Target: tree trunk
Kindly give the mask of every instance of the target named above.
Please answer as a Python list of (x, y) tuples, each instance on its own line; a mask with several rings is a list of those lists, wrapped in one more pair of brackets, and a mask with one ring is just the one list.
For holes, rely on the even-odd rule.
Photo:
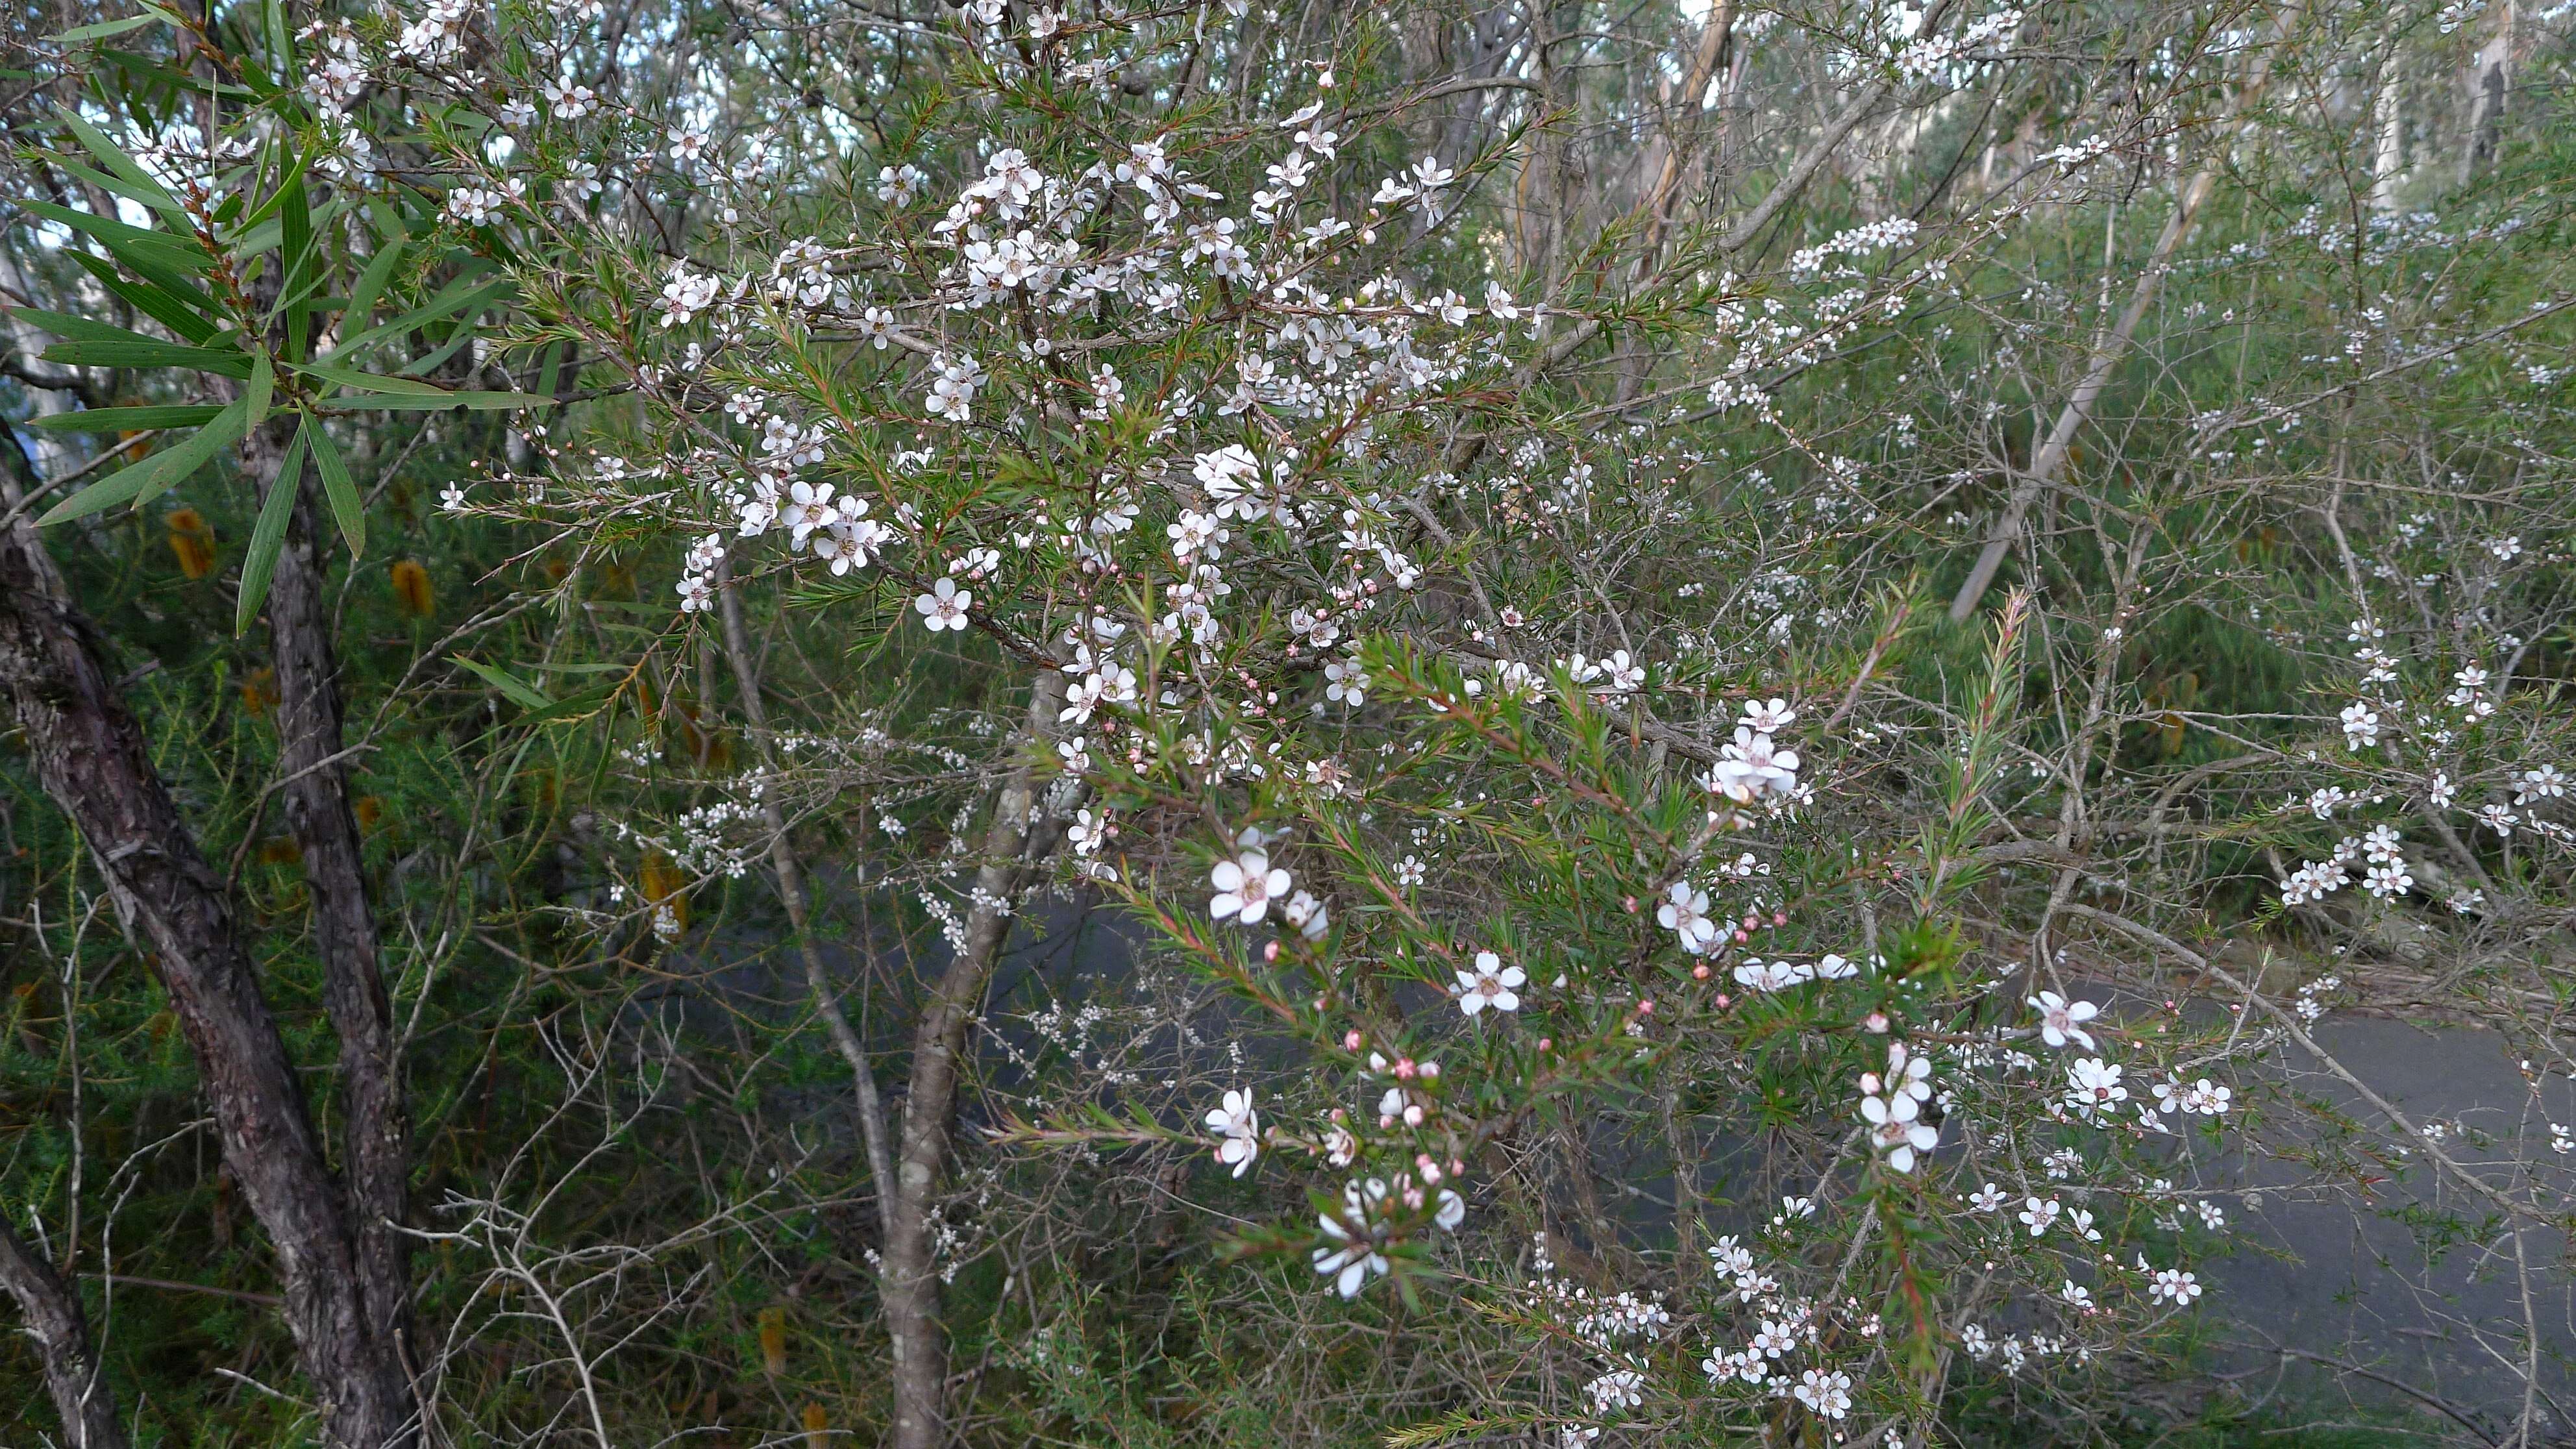
[(84, 1313), (75, 1292), (4, 1223), (0, 1223), (0, 1288), (18, 1303), (27, 1331), (37, 1345), (46, 1387), (63, 1425), (64, 1442), (72, 1449), (126, 1449), (127, 1439), (95, 1357)]
[(2513, 0), (2499, 0), (2493, 10), (2493, 32), (2472, 61), (2469, 79), (2471, 97), (2461, 162), (2460, 181), (2465, 184), (2493, 159), (2500, 141), (2501, 120), (2510, 90), (2510, 72), (2517, 17)]
[(365, 882), (362, 846), (348, 791), (332, 622), (324, 587), (328, 570), (316, 536), (325, 525), (306, 479), (279, 479), (284, 425), (255, 434), (242, 451), (251, 475), (298, 491), (267, 603), (278, 691), (282, 807), (301, 854), (317, 945), (325, 970), (325, 1002), (339, 1045), (344, 1187), (358, 1252), (359, 1290), (372, 1337), (408, 1361), (410, 1337), (407, 1244), (399, 1230), (405, 1214), (408, 1173), (407, 1128), (390, 1003), (382, 980), (376, 925)]
[(882, 1292), (894, 1357), (893, 1391), (896, 1420), (892, 1449), (939, 1449), (946, 1441), (945, 1406), (947, 1356), (930, 1219), (947, 1161), (966, 1035), (1011, 925), (1007, 907), (1022, 883), (1032, 842), (1036, 800), (1034, 755), (1053, 731), (1066, 684), (1060, 670), (1040, 668), (1032, 687), (1027, 719), (1017, 743), (1023, 754), (999, 790), (987, 832), (964, 944), (947, 964), (918, 1022), (888, 1226)]
[[(348, 1449), (409, 1445), (418, 1431), (415, 1401), (395, 1347), (378, 1332), (362, 1291), (359, 1247), (278, 1028), (259, 993), (255, 963), (230, 912), (227, 895), (154, 768), (144, 731), (111, 682), (113, 672), (29, 521), (21, 516), (0, 533), (0, 677), (35, 775), (89, 847), (128, 937), (147, 953), (198, 1065), (229, 1169), (272, 1242), (297, 1355), (318, 1399), (325, 1442)], [(19, 489), (2, 483), (14, 507)]]

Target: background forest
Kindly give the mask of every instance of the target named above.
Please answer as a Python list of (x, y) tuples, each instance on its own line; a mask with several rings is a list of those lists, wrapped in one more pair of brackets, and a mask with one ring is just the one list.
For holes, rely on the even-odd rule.
[(1819, 0), (1134, 0), (401, 0), (23, 4), (0, 55), (0, 1219), (0, 1443), (38, 1446), (1863, 1443), (2576, 1443), (2570, 1169), (2576, 1157), (2576, 808), (2568, 798), (2576, 192), (2569, 7), (2521, 0)]

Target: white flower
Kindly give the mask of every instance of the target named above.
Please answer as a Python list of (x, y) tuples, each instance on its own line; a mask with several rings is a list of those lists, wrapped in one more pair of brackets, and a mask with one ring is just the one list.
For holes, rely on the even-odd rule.
[(1805, 1370), (1794, 1390), (1796, 1398), (1814, 1412), (1827, 1418), (1838, 1420), (1847, 1417), (1853, 1402), (1850, 1392), (1852, 1381), (1849, 1374), (1837, 1371), (1829, 1373), (1816, 1367)]
[(2357, 751), (2376, 744), (2380, 737), (2381, 717), (2364, 702), (2356, 702), (2341, 711), (2342, 728), (2347, 738), (2347, 750)]
[(1355, 709), (1365, 704), (1365, 694), (1369, 681), (1358, 661), (1337, 659), (1328, 662), (1324, 669), (1329, 683), (1325, 694), (1328, 700)]
[(1452, 1189), (1442, 1187), (1439, 1191), (1434, 1221), (1445, 1230), (1455, 1231), (1463, 1222), (1467, 1213), (1467, 1205), (1464, 1198)]
[(2177, 1269), (2163, 1269), (2154, 1274), (2149, 1291), (2152, 1298), (2168, 1300), (2179, 1306), (2189, 1304), (2204, 1291), (2193, 1273)]
[(1336, 1280), (1337, 1291), (1345, 1299), (1355, 1297), (1371, 1276), (1386, 1274), (1392, 1266), (1369, 1234), (1369, 1209), (1387, 1196), (1387, 1186), (1382, 1180), (1372, 1178), (1364, 1185), (1354, 1182), (1345, 1187), (1343, 1215), (1319, 1215), (1319, 1227), (1332, 1244), (1312, 1250), (1312, 1263), (1319, 1274)]
[(1795, 963), (1784, 960), (1768, 961), (1750, 958), (1734, 967), (1733, 979), (1745, 989), (1767, 993), (1784, 990), (1808, 978)]
[(1287, 870), (1270, 866), (1266, 852), (1257, 846), (1245, 846), (1235, 858), (1221, 861), (1212, 870), (1211, 881), (1217, 893), (1211, 900), (1211, 914), (1218, 920), (1237, 919), (1246, 926), (1258, 924), (1266, 916), (1272, 899), (1286, 897), (1292, 886), (1292, 876)]
[(1095, 854), (1103, 845), (1110, 831), (1106, 816), (1095, 817), (1089, 808), (1077, 810), (1077, 820), (1067, 828), (1067, 839), (1077, 855), (1088, 856)]
[(2038, 996), (2027, 999), (2027, 1004), (2041, 1013), (2041, 1032), (2043, 1041), (2052, 1048), (2064, 1048), (2071, 1039), (2089, 1052), (2096, 1044), (2090, 1034), (2082, 1029), (2082, 1024), (2098, 1016), (2099, 1006), (2088, 1001), (2070, 1001), (2055, 991), (2043, 991)]
[(1983, 1213), (1997, 1210), (2006, 1201), (2005, 1196), (1993, 1182), (1987, 1182), (1975, 1193), (1968, 1195), (1966, 1201), (1973, 1210)]
[(700, 575), (691, 574), (682, 578), (675, 587), (680, 596), (680, 606), (683, 614), (707, 611), (713, 607), (713, 591), (708, 579)]
[(676, 163), (685, 165), (695, 161), (702, 155), (710, 139), (705, 132), (693, 129), (675, 129), (669, 133), (670, 144), (667, 155)]
[(1258, 1155), (1259, 1119), (1250, 1093), (1230, 1089), (1224, 1094), (1221, 1106), (1210, 1110), (1205, 1117), (1205, 1125), (1223, 1138), (1215, 1152), (1216, 1160), (1233, 1168), (1232, 1176), (1239, 1179), (1245, 1175)]
[(2129, 1098), (2128, 1089), (2120, 1083), (2124, 1068), (2106, 1062), (2100, 1058), (2082, 1058), (2067, 1068), (2068, 1088), (2065, 1095), (2066, 1105), (2087, 1116)]
[(1586, 1385), (1586, 1393), (1592, 1399), (1596, 1413), (1606, 1415), (1624, 1409), (1633, 1409), (1643, 1404), (1643, 1375), (1636, 1370), (1622, 1369), (1603, 1374)]
[(812, 552), (829, 563), (831, 572), (837, 576), (846, 575), (853, 567), (864, 568), (872, 561), (874, 552), (891, 536), (891, 531), (872, 519), (855, 522), (837, 522), (811, 539)]
[(1663, 927), (1675, 931), (1683, 949), (1694, 954), (1704, 954), (1712, 948), (1718, 937), (1719, 929), (1716, 923), (1708, 918), (1709, 897), (1705, 891), (1695, 889), (1688, 881), (1676, 881), (1668, 889), (1666, 901), (1658, 907), (1657, 920)]
[(1329, 928), (1328, 908), (1305, 891), (1297, 891), (1281, 908), (1283, 921), (1307, 940), (1316, 940), (1324, 936)]
[(2016, 1217), (2027, 1227), (2032, 1238), (2042, 1237), (2049, 1227), (2053, 1225), (2062, 1213), (2062, 1206), (2055, 1198), (2045, 1200), (2032, 1197), (2025, 1199), (2025, 1207)]
[(2518, 784), (2514, 803), (2527, 806), (2537, 799), (2563, 797), (2567, 791), (2567, 778), (2555, 764), (2546, 764), (2524, 771)]
[(1743, 710), (1743, 726), (1758, 734), (1777, 734), (1795, 720), (1797, 713), (1785, 700), (1774, 698), (1766, 702), (1754, 701), (1746, 703)]
[(1894, 1171), (1907, 1174), (1914, 1170), (1918, 1153), (1930, 1151), (1938, 1142), (1938, 1128), (1918, 1120), (1920, 1106), (1912, 1096), (1900, 1094), (1888, 1099), (1872, 1094), (1861, 1099), (1861, 1115), (1870, 1128), (1872, 1141)]
[(2065, 1279), (2059, 1294), (2067, 1304), (2080, 1310), (2090, 1310), (2092, 1306), (2092, 1296), (2089, 1289), (2076, 1283), (2071, 1279)]
[(959, 589), (953, 579), (942, 577), (935, 582), (931, 591), (915, 597), (914, 606), (923, 617), (925, 626), (934, 633), (944, 630), (962, 630), (967, 627), (968, 612), (973, 600), (972, 591)]
[(1739, 803), (1752, 803), (1767, 794), (1786, 795), (1796, 787), (1801, 760), (1795, 751), (1779, 748), (1771, 735), (1740, 726), (1735, 730), (1733, 741), (1722, 748), (1722, 757), (1704, 777), (1708, 788)]
[(1516, 1012), (1520, 1002), (1516, 990), (1526, 982), (1526, 976), (1521, 967), (1504, 965), (1497, 953), (1486, 949), (1475, 956), (1474, 971), (1460, 970), (1455, 973), (1462, 1013), (1473, 1018), (1489, 1006), (1500, 1013)]

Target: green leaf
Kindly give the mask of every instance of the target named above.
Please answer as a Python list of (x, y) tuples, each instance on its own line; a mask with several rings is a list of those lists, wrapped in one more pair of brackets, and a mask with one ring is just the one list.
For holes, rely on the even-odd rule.
[(145, 14), (117, 20), (95, 22), (74, 27), (48, 38), (54, 43), (68, 46), (127, 33), (155, 23), (167, 24), (174, 23), (166, 13), (148, 10)]
[(520, 717), (518, 724), (552, 723), (584, 717), (604, 706), (622, 692), (623, 685), (612, 685), (592, 689), (556, 702)]
[(482, 391), (461, 391), (430, 394), (388, 394), (360, 399), (344, 397), (333, 399), (338, 413), (374, 410), (405, 411), (433, 411), (453, 407), (482, 411), (520, 410), (554, 406), (558, 399), (526, 393)]
[[(130, 181), (108, 174), (59, 154), (49, 158), (63, 170), (103, 189), (157, 211), (170, 204), (166, 193), (155, 187), (149, 189)], [(183, 212), (165, 213), (184, 225), (189, 221)]]
[(299, 488), (306, 447), (305, 431), (316, 426), (309, 418), (290, 443), (259, 514), (243, 570), (236, 613), (236, 638), (244, 633), (265, 599), (287, 530)]
[(336, 359), (391, 336), (406, 333), (453, 313), (464, 311), (469, 315), (511, 289), (513, 284), (505, 278), (479, 283), (477, 278), (467, 278), (452, 284), (429, 302), (385, 323), (345, 339), (334, 348), (330, 356)]
[(175, 274), (163, 273), (169, 280), (127, 281), (106, 261), (78, 248), (67, 248), (69, 256), (105, 288), (191, 342), (202, 344), (214, 337), (220, 328), (200, 312), (213, 310), (212, 300), (184, 284)]
[(135, 227), (114, 219), (30, 198), (18, 202), (28, 211), (91, 236), (114, 251), (133, 249), (152, 254), (165, 264), (200, 272), (210, 267), (212, 260), (194, 240), (167, 232)]
[(274, 392), (274, 375), (272, 365), (266, 352), (252, 353), (252, 370), (244, 396), (247, 407), (245, 430), (255, 429), (265, 422)]
[(184, 227), (190, 224), (185, 208), (130, 156), (71, 107), (62, 107), (59, 113), (65, 124), (82, 145), (135, 191), (132, 197)]
[(251, 356), (241, 351), (151, 340), (67, 342), (56, 344), (42, 354), (43, 360), (69, 365), (144, 368), (179, 367), (211, 372), (247, 381), (251, 371)]
[(283, 226), (281, 300), (286, 316), (289, 356), (304, 355), (307, 311), (304, 302), (314, 287), (314, 256), (317, 244), (312, 215), (300, 169), (292, 171), (282, 190), (281, 222)]
[(11, 308), (17, 318), (31, 322), (42, 329), (68, 341), (124, 341), (157, 342), (162, 340), (92, 319), (33, 307)]
[(202, 425), (210, 422), (223, 411), (218, 404), (197, 405), (149, 405), (93, 409), (29, 418), (18, 425), (50, 431), (105, 433)]
[[(345, 331), (355, 327), (362, 336), (376, 303), (399, 263), (404, 250), (403, 242), (398, 232), (380, 246), (361, 274), (342, 313), (341, 327)], [(335, 345), (334, 356), (342, 349)]]
[[(413, 379), (369, 373), (357, 369), (335, 366), (325, 362), (289, 363), (295, 371), (363, 393), (385, 393), (430, 396), (443, 399), (451, 395), (434, 385)], [(369, 406), (384, 406), (380, 402)]]
[(483, 664), (462, 655), (451, 656), (451, 661), (483, 679), (512, 700), (528, 709), (541, 710), (551, 708), (555, 702), (526, 682), (497, 667)]
[(192, 473), (223, 447), (239, 440), (245, 431), (246, 398), (225, 406), (211, 422), (184, 442), (127, 467), (73, 494), (38, 519), (41, 527), (93, 514), (121, 502), (147, 500)]
[(365, 543), (364, 505), (343, 459), (318, 418), (308, 415), (301, 436), (309, 435), (311, 451), (321, 475), (333, 513), (353, 557), (363, 554)]

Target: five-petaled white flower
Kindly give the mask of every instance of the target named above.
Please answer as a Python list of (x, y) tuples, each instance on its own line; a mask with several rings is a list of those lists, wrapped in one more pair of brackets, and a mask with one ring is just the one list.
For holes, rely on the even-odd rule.
[(1847, 1373), (1810, 1368), (1803, 1372), (1794, 1392), (1797, 1399), (1811, 1410), (1824, 1417), (1838, 1420), (1847, 1417), (1853, 1402), (1850, 1392), (1852, 1381)]
[(962, 630), (967, 626), (969, 609), (973, 599), (971, 591), (959, 588), (953, 579), (943, 577), (935, 581), (932, 590), (917, 597), (913, 605), (923, 615), (925, 626), (935, 633), (944, 630)]
[(2069, 1000), (2056, 991), (2042, 991), (2038, 996), (2027, 999), (2027, 1004), (2041, 1013), (2041, 1037), (2051, 1048), (2063, 1048), (2071, 1040), (2088, 1051), (2094, 1049), (2095, 1041), (2081, 1026), (2098, 1015), (2099, 1007), (2090, 1001)]
[(2151, 1298), (2167, 1300), (2178, 1306), (2189, 1304), (2204, 1291), (2193, 1273), (2178, 1269), (2165, 1269), (2154, 1273), (2149, 1290)]
[(1222, 1140), (1215, 1151), (1216, 1160), (1233, 1168), (1232, 1176), (1239, 1179), (1245, 1175), (1258, 1155), (1259, 1118), (1251, 1095), (1243, 1090), (1229, 1090), (1223, 1096), (1222, 1105), (1207, 1112), (1204, 1121), (1209, 1129), (1220, 1134)]
[(1521, 967), (1504, 965), (1498, 953), (1484, 949), (1475, 956), (1474, 969), (1456, 971), (1461, 1011), (1472, 1018), (1490, 1006), (1498, 1012), (1515, 1012), (1521, 1002), (1516, 991), (1527, 979)]
[(1217, 893), (1211, 900), (1211, 914), (1218, 920), (1236, 919), (1245, 925), (1255, 925), (1265, 918), (1273, 899), (1286, 897), (1293, 882), (1289, 871), (1271, 866), (1266, 853), (1256, 842), (1258, 838), (1249, 833), (1236, 858), (1218, 861), (1210, 878)]
[(1718, 925), (1707, 916), (1709, 897), (1705, 891), (1696, 889), (1687, 881), (1676, 881), (1669, 888), (1666, 901), (1658, 907), (1657, 918), (1662, 927), (1675, 931), (1683, 949), (1694, 954), (1704, 954), (1712, 948), (1719, 934)]

